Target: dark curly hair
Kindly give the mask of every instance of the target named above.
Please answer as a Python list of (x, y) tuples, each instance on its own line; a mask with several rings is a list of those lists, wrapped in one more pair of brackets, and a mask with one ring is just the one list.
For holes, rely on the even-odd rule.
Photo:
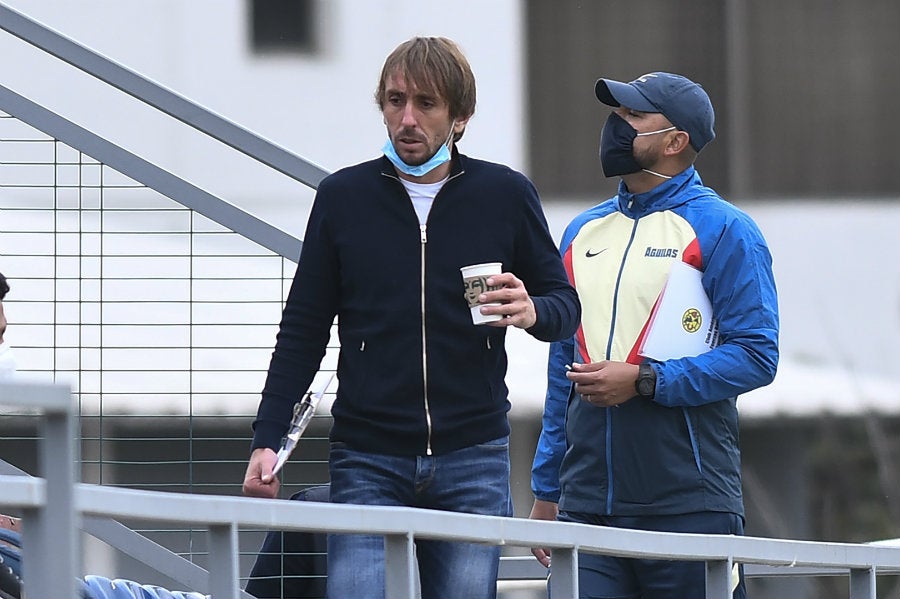
[(0, 272), (0, 301), (3, 300), (10, 289), (5, 276)]

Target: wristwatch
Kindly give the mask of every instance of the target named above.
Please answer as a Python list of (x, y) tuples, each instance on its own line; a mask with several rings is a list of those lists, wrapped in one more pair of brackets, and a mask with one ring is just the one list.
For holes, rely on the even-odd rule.
[(638, 395), (643, 398), (651, 399), (655, 396), (656, 376), (655, 372), (650, 363), (644, 362), (639, 365), (639, 372), (635, 384), (635, 388)]

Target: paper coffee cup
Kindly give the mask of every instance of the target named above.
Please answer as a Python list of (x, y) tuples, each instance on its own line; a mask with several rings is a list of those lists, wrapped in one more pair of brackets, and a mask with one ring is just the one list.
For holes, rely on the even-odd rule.
[(500, 274), (502, 270), (502, 264), (498, 262), (468, 265), (461, 268), (464, 285), (464, 294), (470, 310), (473, 323), (478, 325), (503, 319), (501, 315), (483, 315), (480, 311), (481, 305), (500, 305), (499, 303), (483, 304), (478, 304), (478, 296), (485, 292), (500, 289), (500, 285), (488, 286), (487, 280), (490, 276)]

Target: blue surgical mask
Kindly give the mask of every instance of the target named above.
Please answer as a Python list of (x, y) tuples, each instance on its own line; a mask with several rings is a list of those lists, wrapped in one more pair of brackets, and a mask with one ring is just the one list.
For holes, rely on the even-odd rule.
[(449, 148), (449, 144), (453, 136), (455, 124), (455, 120), (451, 125), (450, 132), (447, 138), (436, 153), (427, 161), (421, 165), (411, 166), (404, 162), (397, 153), (389, 136), (382, 149), (384, 154), (398, 170), (408, 175), (416, 177), (422, 177), (439, 166), (447, 162), (451, 159), (451, 153)]
[(602, 169), (606, 177), (610, 177), (629, 174), (644, 171), (665, 178), (671, 177), (650, 171), (642, 167), (635, 158), (633, 152), (633, 144), (636, 137), (641, 136), (653, 135), (677, 129), (675, 126), (651, 132), (638, 133), (630, 124), (613, 111), (607, 120), (601, 133), (600, 148), (599, 152)]

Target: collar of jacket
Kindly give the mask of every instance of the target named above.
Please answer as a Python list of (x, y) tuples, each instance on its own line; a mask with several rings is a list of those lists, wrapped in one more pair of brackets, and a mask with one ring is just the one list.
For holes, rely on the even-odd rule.
[[(451, 164), (450, 179), (464, 172), (464, 165), (466, 160), (466, 156), (461, 154), (454, 144), (451, 154)], [(381, 157), (381, 174), (392, 178), (399, 179), (397, 172), (393, 165), (387, 157), (383, 155)]]
[(688, 187), (695, 184), (702, 185), (694, 166), (689, 166), (687, 169), (660, 184), (647, 192), (636, 194), (629, 192), (626, 187), (624, 181), (619, 181), (618, 196), (619, 209), (624, 213), (631, 216), (635, 216), (672, 207), (683, 203), (688, 199), (683, 192)]

